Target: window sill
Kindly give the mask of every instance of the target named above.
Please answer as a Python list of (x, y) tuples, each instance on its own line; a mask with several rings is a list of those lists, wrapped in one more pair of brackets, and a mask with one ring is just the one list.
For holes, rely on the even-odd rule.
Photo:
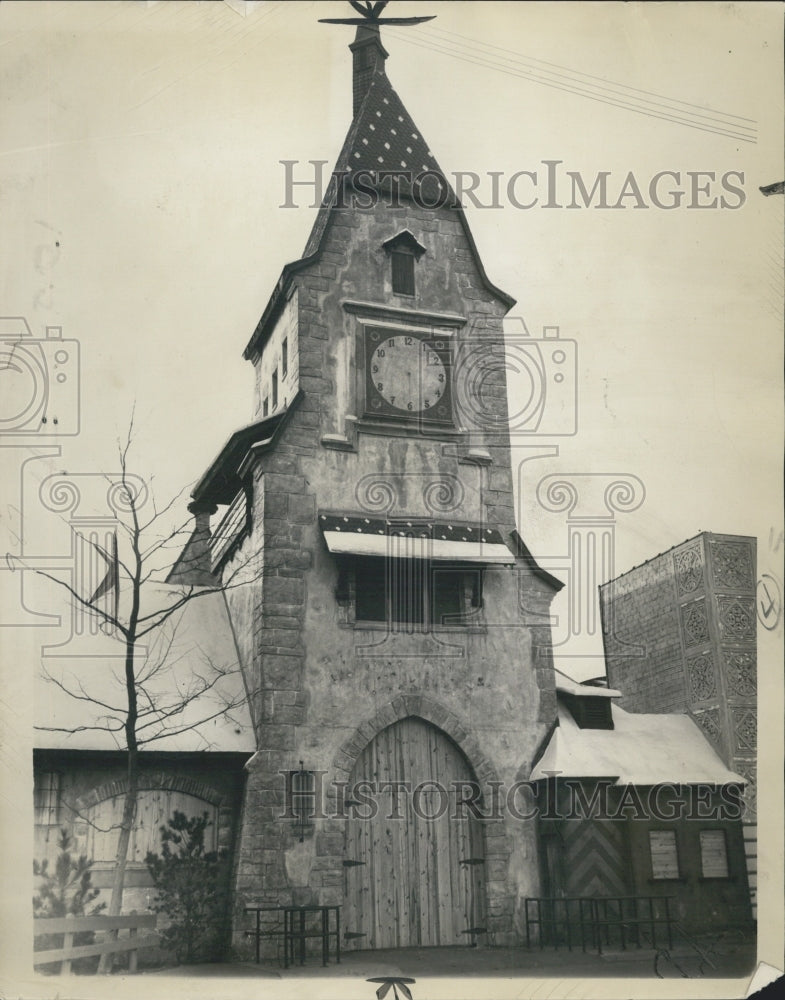
[(698, 876), (698, 883), (735, 883), (737, 880), (735, 876)]
[(344, 622), (342, 627), (365, 631), (387, 632), (397, 636), (425, 636), (435, 634), (487, 634), (487, 626), (474, 624), (439, 626), (433, 626), (426, 628), (418, 628), (411, 631), (392, 627), (389, 623), (369, 621)]
[(658, 878), (650, 877), (647, 882), (652, 885), (661, 884), (687, 884), (688, 880), (685, 876), (678, 876), (680, 877)]

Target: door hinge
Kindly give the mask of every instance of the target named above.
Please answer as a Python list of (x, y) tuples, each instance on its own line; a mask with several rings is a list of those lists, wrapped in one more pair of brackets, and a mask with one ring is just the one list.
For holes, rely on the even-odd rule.
[(483, 934), (487, 933), (487, 929), (484, 927), (473, 927), (465, 930), (461, 931), (462, 934), (471, 934), (469, 935)]
[(458, 864), (469, 866), (477, 865), (481, 865), (485, 864), (485, 858), (468, 858), (466, 859), (460, 859)]
[(346, 859), (342, 861), (342, 866), (347, 868), (351, 867), (362, 866), (366, 865), (366, 862), (355, 860), (350, 859)]
[(367, 936), (367, 933), (362, 933), (345, 931), (343, 936), (345, 940), (358, 939)]

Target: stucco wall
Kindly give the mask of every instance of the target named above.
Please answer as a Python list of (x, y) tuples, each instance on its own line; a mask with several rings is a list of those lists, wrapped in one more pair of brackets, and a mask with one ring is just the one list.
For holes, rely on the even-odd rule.
[[(411, 428), (381, 428), (362, 418), (362, 379), (356, 376), (356, 353), (362, 320), (377, 321), (380, 314), (361, 305), (369, 302), (385, 308), (384, 322), (438, 327), (438, 313), (448, 316), (455, 357), (482, 337), (491, 351), (502, 345), (501, 318), (507, 308), (483, 283), (458, 216), (448, 209), (429, 211), (411, 206), (396, 212), (381, 205), (367, 212), (335, 212), (318, 262), (296, 276), (299, 306), (299, 382), (304, 395), (288, 417), (273, 450), (258, 459), (250, 549), (265, 540), (265, 570), (251, 619), (234, 621), (237, 632), (254, 633), (253, 674), (260, 691), (257, 718), (259, 752), (251, 763), (239, 858), (237, 911), (247, 902), (341, 902), (343, 897), (343, 828), (340, 820), (316, 820), (301, 845), (291, 822), (280, 819), (284, 768), (323, 770), (325, 784), (347, 779), (358, 753), (381, 729), (408, 715), (417, 715), (441, 729), (460, 746), (479, 780), (511, 782), (528, 776), (532, 755), (555, 717), (556, 706), (549, 646), (548, 607), (553, 591), (519, 560), (514, 567), (493, 567), (485, 573), (484, 604), (473, 627), (408, 635), (352, 626), (337, 599), (338, 565), (320, 537), (317, 516), (320, 509), (429, 517), (488, 523), (508, 537), (515, 526), (508, 438), (487, 421), (489, 411), (506, 418), (504, 365), (490, 365), (484, 374), (482, 415), (472, 414), (468, 380), (456, 379), (457, 433), (422, 434)], [(517, 900), (537, 889), (536, 832), (531, 824), (488, 823), (485, 848), (488, 927), (498, 942), (512, 937)], [(416, 266), (417, 296), (393, 296), (383, 242), (407, 228), (427, 250)], [(477, 464), (470, 449), (487, 452)], [(232, 612), (247, 615), (236, 602)]]

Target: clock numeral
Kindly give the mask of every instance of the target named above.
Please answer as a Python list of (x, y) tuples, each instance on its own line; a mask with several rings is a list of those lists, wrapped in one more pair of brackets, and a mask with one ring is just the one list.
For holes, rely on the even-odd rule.
[(395, 342), (394, 338), (389, 338), (387, 342), (389, 346), (391, 348), (395, 346)]
[(425, 409), (430, 407), (430, 401), (426, 399), (424, 402)]
[(407, 405), (407, 409), (411, 411), (413, 409), (413, 405), (410, 401)]
[(379, 369), (378, 365), (374, 364), (372, 367), (372, 372), (375, 373), (373, 374), (378, 373)]
[(379, 392), (383, 392), (383, 383), (381, 382), (377, 382), (376, 385)]
[(395, 404), (395, 396), (391, 396), (390, 399), (391, 406)]
[(441, 396), (441, 390), (438, 389), (438, 387), (435, 391), (437, 399), (438, 398)]
[(376, 353), (377, 358), (381, 358), (385, 356), (385, 351), (383, 348), (379, 348)]
[(438, 376), (438, 381), (442, 384), (445, 380), (445, 375), (441, 372)]
[(411, 337), (405, 337), (404, 340), (405, 346), (411, 346), (413, 343), (413, 338)]

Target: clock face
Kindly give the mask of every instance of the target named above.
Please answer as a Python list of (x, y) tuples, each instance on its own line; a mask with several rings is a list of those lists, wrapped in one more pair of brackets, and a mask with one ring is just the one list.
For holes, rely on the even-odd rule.
[(451, 418), (449, 372), (449, 350), (447, 340), (374, 329), (368, 331), (366, 343), (366, 377), (368, 409), (371, 413), (403, 417), (415, 415), (424, 419), (449, 423)]

